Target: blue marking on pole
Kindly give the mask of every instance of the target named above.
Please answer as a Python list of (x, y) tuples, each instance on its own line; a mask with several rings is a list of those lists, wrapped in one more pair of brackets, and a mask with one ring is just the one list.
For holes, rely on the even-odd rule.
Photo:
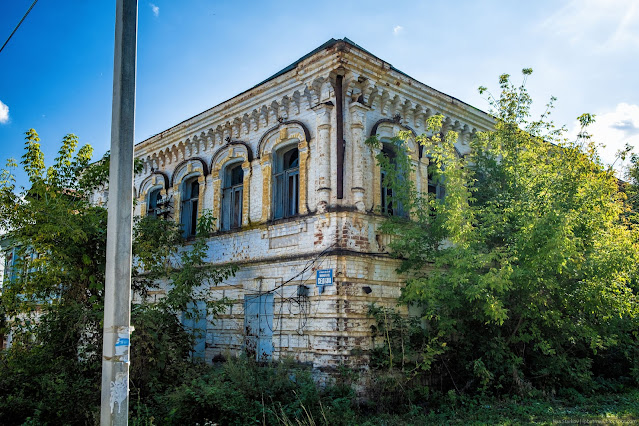
[(115, 344), (115, 346), (129, 346), (129, 342), (130, 342), (129, 338), (125, 338), (119, 337)]

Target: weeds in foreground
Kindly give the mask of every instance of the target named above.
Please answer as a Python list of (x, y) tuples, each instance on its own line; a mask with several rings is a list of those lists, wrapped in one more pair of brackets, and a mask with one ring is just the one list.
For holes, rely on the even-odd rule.
[[(375, 426), (446, 424), (515, 424), (587, 421), (608, 424), (618, 424), (639, 421), (639, 390), (630, 388), (617, 393), (609, 393), (587, 396), (574, 391), (565, 391), (559, 396), (551, 397), (540, 394), (530, 397), (513, 396), (508, 398), (469, 396), (454, 391), (445, 393), (432, 390), (421, 398), (416, 397), (421, 391), (409, 388), (415, 384), (401, 383), (406, 393), (413, 396), (410, 400), (392, 397), (369, 400), (366, 393), (358, 395), (355, 391), (355, 384), (361, 376), (348, 369), (341, 370), (332, 383), (319, 388), (311, 375), (311, 370), (289, 360), (262, 365), (243, 358), (232, 358), (218, 366), (200, 366), (170, 391), (146, 400), (138, 399), (132, 407), (131, 425), (241, 425), (250, 424), (296, 426), (358, 425)], [(398, 376), (385, 371), (376, 371), (368, 384), (382, 387), (368, 391), (378, 395), (390, 390), (381, 385), (398, 380)]]

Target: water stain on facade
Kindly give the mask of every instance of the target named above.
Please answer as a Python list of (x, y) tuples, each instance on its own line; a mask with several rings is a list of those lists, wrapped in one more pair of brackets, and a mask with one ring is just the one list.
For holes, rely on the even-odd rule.
[[(376, 152), (363, 143), (373, 133), (383, 141), (404, 130), (423, 134), (428, 116), (442, 114), (445, 118), (444, 127), (460, 133), (456, 147), (461, 155), (469, 151), (468, 141), (472, 133), (492, 128), (491, 116), (417, 81), (350, 41), (332, 39), (250, 90), (137, 144), (135, 154), (144, 164), (144, 172), (136, 177), (137, 215), (153, 214), (148, 205), (157, 199), (170, 200), (173, 218), (190, 228), (206, 208), (219, 219), (208, 243), (211, 263), (237, 262), (241, 267), (237, 275), (215, 288), (215, 293), (234, 302), (225, 312), (207, 321), (202, 357), (210, 361), (225, 355), (248, 351), (259, 360), (289, 356), (312, 365), (318, 371), (329, 371), (340, 364), (365, 369), (373, 339), (368, 307), (372, 303), (395, 306), (404, 278), (395, 272), (399, 262), (387, 255), (389, 237), (380, 233), (379, 226), (387, 217), (381, 214), (383, 192), (380, 167), (375, 163)], [(428, 192), (428, 161), (414, 141), (408, 141), (414, 173), (410, 173), (418, 191)], [(333, 285), (316, 286), (317, 270), (332, 270)], [(104, 202), (99, 193), (93, 201)]]

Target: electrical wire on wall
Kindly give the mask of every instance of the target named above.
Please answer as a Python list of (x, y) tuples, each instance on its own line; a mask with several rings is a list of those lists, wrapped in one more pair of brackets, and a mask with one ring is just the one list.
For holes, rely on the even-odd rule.
[[(314, 267), (323, 263), (323, 258), (334, 248), (336, 244), (332, 244), (319, 253), (314, 257), (308, 260), (303, 269), (292, 277), (273, 288), (264, 292), (260, 291), (255, 297), (259, 297), (265, 294), (278, 294), (280, 299), (280, 330), (282, 326), (281, 323), (284, 303), (289, 303), (289, 313), (290, 308), (293, 304), (299, 306), (299, 314), (297, 333), (302, 335), (308, 321), (308, 316), (310, 312), (310, 301), (307, 295), (302, 295), (299, 289), (312, 277), (312, 272), (318, 268)], [(288, 284), (298, 279), (300, 279), (295, 296), (289, 297), (285, 297), (284, 291), (284, 287)], [(304, 279), (304, 275), (310, 270), (311, 274)], [(273, 327), (266, 323), (272, 333), (274, 332)], [(267, 315), (265, 304), (264, 306), (264, 315)]]
[[(303, 268), (288, 279), (279, 283), (272, 289), (263, 291), (261, 283), (257, 293), (252, 293), (249, 297), (257, 303), (258, 329), (265, 325), (272, 335), (279, 328), (279, 347), (282, 351), (282, 334), (284, 314), (284, 305), (287, 305), (289, 314), (293, 314), (296, 306), (298, 311), (297, 326), (296, 331), (298, 335), (303, 336), (311, 314), (311, 303), (306, 285), (313, 277), (313, 272), (321, 267), (330, 253), (338, 244), (334, 243), (325, 248), (307, 261)], [(260, 321), (261, 317), (268, 318), (268, 306), (263, 296), (268, 294), (278, 295), (279, 301), (278, 323), (273, 321)], [(243, 305), (240, 300), (237, 300), (238, 310), (235, 315), (246, 318), (246, 300)], [(299, 281), (293, 294), (286, 295), (286, 286), (294, 281)], [(241, 291), (245, 289), (243, 283), (225, 285), (224, 288), (233, 287)], [(260, 332), (256, 328), (254, 337), (259, 338)], [(248, 337), (245, 323), (243, 330), (246, 338)], [(319, 309), (319, 304), (317, 304), (315, 314)]]

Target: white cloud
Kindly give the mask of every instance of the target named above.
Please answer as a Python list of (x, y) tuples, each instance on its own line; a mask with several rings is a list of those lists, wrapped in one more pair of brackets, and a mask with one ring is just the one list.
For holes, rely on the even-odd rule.
[(8, 123), (9, 119), (9, 107), (1, 101), (0, 102), (0, 124)]
[(403, 31), (404, 28), (401, 26), (398, 25), (394, 27), (393, 30), (394, 35), (398, 35), (399, 33)]
[(639, 48), (639, 3), (635, 0), (572, 0), (555, 12), (541, 24), (541, 31), (550, 31), (557, 36), (564, 37), (572, 44), (585, 44), (590, 49), (595, 49), (600, 51), (621, 49), (627, 46)]
[(150, 3), (151, 10), (155, 17), (158, 17), (159, 15), (159, 7), (156, 5), (152, 3)]
[[(607, 164), (615, 164), (615, 168), (620, 172), (624, 165), (617, 158), (617, 152), (625, 148), (626, 143), (633, 146), (635, 152), (639, 153), (639, 105), (621, 103), (616, 106), (615, 110), (597, 114), (595, 119), (595, 123), (588, 127), (587, 131), (592, 137), (595, 142), (603, 144), (604, 146), (600, 153), (602, 160)], [(570, 137), (575, 137), (579, 130), (579, 123), (575, 122), (570, 133)]]

